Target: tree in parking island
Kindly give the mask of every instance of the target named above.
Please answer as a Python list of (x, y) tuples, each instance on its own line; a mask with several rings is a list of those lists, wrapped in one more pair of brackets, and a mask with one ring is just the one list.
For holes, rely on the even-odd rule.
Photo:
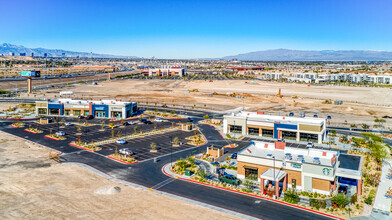
[(151, 149), (150, 152), (157, 152), (156, 148), (157, 146), (153, 141), (150, 145)]

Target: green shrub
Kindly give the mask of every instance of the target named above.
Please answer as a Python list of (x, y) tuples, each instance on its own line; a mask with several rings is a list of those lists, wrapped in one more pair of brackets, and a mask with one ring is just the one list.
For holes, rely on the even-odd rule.
[(291, 190), (287, 190), (284, 194), (284, 200), (289, 203), (296, 204), (299, 202), (299, 197), (295, 192)]
[(373, 201), (373, 197), (370, 196), (370, 195), (365, 199), (365, 203), (369, 205), (371, 205)]
[(336, 204), (341, 208), (343, 208), (349, 201), (348, 197), (342, 193), (339, 193), (332, 198), (332, 202)]
[(325, 200), (311, 199), (310, 200), (310, 206), (315, 207), (317, 209), (321, 208), (325, 208), (326, 206), (326, 202)]

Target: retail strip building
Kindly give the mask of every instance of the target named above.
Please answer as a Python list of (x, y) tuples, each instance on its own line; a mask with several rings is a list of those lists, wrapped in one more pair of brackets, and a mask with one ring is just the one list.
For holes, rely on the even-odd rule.
[(59, 99), (53, 99), (55, 100), (36, 101), (36, 113), (39, 115), (52, 115), (69, 116), (92, 115), (98, 118), (115, 118), (124, 119), (132, 116), (136, 114), (137, 110), (137, 102), (124, 102), (116, 100), (103, 100), (99, 101), (85, 100)]
[(238, 133), (242, 135), (255, 136), (267, 137), (279, 139), (292, 139), (298, 141), (310, 141), (321, 144), (326, 138), (326, 118), (293, 117), (266, 115), (261, 112), (240, 112), (224, 116), (223, 125), (223, 131), (225, 134)]
[(341, 184), (347, 185), (360, 195), (362, 184), (360, 167), (362, 157), (358, 156), (342, 154), (338, 151), (324, 149), (287, 147), (285, 142), (275, 142), (275, 143), (256, 141), (251, 141), (250, 145), (238, 153), (238, 159), (237, 177), (240, 179), (246, 179), (256, 181), (260, 183), (262, 193), (273, 188), (275, 195), (279, 196), (281, 191), (285, 191), (288, 188), (301, 191), (314, 192), (328, 195), (335, 191)]

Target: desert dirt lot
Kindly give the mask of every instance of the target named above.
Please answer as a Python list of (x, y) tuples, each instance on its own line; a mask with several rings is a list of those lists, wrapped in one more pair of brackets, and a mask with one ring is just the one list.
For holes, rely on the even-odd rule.
[(74, 165), (60, 164), (48, 159), (49, 149), (30, 143), (0, 131), (0, 219), (108, 219), (236, 219), (236, 217), (151, 192), (112, 182), (84, 168)]
[[(355, 87), (335, 86), (319, 86), (289, 83), (267, 82), (258, 82), (254, 84), (247, 80), (204, 81), (154, 80), (113, 80), (101, 82), (97, 86), (87, 85), (80, 85), (68, 88), (76, 94), (70, 98), (106, 99), (119, 98), (123, 100), (164, 104), (186, 106), (190, 107), (195, 106), (201, 108), (223, 111), (242, 107), (250, 111), (263, 111), (267, 114), (275, 114), (286, 115), (290, 112), (294, 112), (297, 116), (303, 112), (310, 116), (317, 114), (321, 117), (332, 116), (332, 124), (346, 125), (357, 124), (364, 122), (372, 127), (375, 117), (392, 116), (392, 88)], [(58, 98), (60, 90), (54, 90), (34, 92), (37, 97)], [(343, 105), (325, 104), (320, 103), (325, 99), (343, 100)], [(229, 97), (228, 93), (237, 93), (244, 98)], [(275, 96), (278, 92), (280, 87), (284, 98), (279, 98)], [(387, 119), (386, 127), (392, 127), (392, 119)], [(198, 89), (199, 92), (184, 93), (190, 89)], [(297, 99), (292, 99), (293, 94), (301, 96)]]

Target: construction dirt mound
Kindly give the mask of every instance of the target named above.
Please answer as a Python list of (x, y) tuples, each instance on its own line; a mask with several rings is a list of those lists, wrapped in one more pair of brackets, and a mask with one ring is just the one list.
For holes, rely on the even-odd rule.
[(101, 195), (112, 195), (117, 194), (121, 192), (121, 188), (117, 186), (104, 186), (99, 188), (94, 191), (94, 194)]

